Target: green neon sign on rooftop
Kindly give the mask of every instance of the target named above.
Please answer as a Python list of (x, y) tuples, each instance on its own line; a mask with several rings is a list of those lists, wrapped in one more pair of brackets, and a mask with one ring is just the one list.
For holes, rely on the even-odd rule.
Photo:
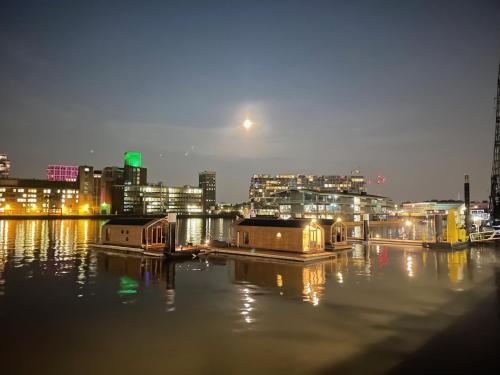
[(126, 166), (138, 167), (142, 167), (142, 156), (141, 152), (132, 151), (128, 151), (124, 153), (124, 161)]

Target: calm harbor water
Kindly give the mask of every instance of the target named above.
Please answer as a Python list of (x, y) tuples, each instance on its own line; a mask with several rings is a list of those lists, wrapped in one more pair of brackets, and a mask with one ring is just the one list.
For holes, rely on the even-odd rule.
[[(88, 245), (97, 240), (101, 222), (89, 220), (33, 220), (13, 221), (0, 220), (0, 320), (2, 327), (0, 354), (2, 373), (99, 374), (109, 373), (228, 374), (282, 373), (293, 374), (326, 373), (340, 369), (349, 372), (384, 373), (426, 342), (497, 291), (498, 254), (492, 246), (452, 252), (437, 252), (413, 247), (356, 245), (354, 251), (339, 255), (337, 259), (306, 265), (288, 264), (215, 256), (177, 263), (92, 250)], [(199, 218), (179, 222), (179, 242), (199, 242), (208, 235), (221, 240), (227, 235), (228, 221), (221, 219), (205, 222)]]

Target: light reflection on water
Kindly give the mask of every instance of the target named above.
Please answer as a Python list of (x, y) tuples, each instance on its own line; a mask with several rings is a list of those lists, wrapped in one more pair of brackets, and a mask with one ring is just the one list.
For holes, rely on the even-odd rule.
[[(201, 373), (210, 364), (225, 374), (237, 366), (244, 373), (266, 370), (293, 373), (306, 373), (342, 363), (375, 347), (379, 356), (373, 366), (384, 366), (383, 353), (387, 352), (387, 361), (393, 363), (394, 348), (376, 347), (390, 335), (407, 341), (407, 350), (412, 350), (473, 306), (477, 301), (496, 287), (493, 276), (497, 262), (495, 250), (487, 247), (449, 252), (432, 251), (414, 247), (357, 244), (352, 251), (339, 253), (335, 259), (306, 265), (270, 262), (215, 256), (179, 263), (91, 250), (88, 244), (98, 240), (101, 222), (89, 220), (27, 221), (0, 221), (0, 316), (6, 328), (0, 349), (0, 358), (8, 370), (18, 366), (35, 371), (34, 363), (44, 362), (43, 370), (51, 372), (74, 366), (91, 373), (108, 360), (109, 347), (115, 347), (132, 358), (115, 362), (115, 372), (164, 372), (164, 357), (170, 356), (169, 369), (172, 373)], [(206, 236), (222, 239), (227, 236), (228, 220), (189, 219), (179, 223), (179, 239), (188, 242), (201, 242)], [(31, 347), (53, 347), (66, 361), (51, 360), (52, 352), (41, 349), (33, 353)], [(80, 352), (91, 353), (93, 361), (81, 364)], [(124, 342), (147, 342), (148, 346), (122, 346)], [(196, 347), (196, 357), (192, 357), (184, 348)], [(35, 360), (21, 361), (27, 351)], [(35, 330), (43, 335), (30, 335)]]
[[(374, 238), (382, 238), (408, 240), (420, 240), (432, 238), (433, 234), (431, 223), (426, 221), (412, 219), (414, 220), (401, 220), (396, 223), (392, 222), (390, 223), (370, 222), (370, 236)], [(362, 238), (363, 235), (361, 222), (360, 225), (350, 226), (348, 234), (349, 237), (358, 238)]]
[(203, 243), (206, 239), (221, 240), (227, 240), (231, 220), (220, 218), (209, 218), (205, 219), (199, 218), (180, 218), (177, 223), (178, 227), (177, 240), (178, 244), (183, 245), (190, 243), (196, 244)]

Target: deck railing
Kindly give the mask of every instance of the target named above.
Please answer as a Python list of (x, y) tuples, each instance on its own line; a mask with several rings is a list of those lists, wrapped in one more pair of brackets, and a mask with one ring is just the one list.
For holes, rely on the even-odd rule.
[(484, 242), (489, 241), (500, 240), (500, 230), (490, 230), (488, 231), (471, 233), (470, 236), (470, 241), (473, 242)]

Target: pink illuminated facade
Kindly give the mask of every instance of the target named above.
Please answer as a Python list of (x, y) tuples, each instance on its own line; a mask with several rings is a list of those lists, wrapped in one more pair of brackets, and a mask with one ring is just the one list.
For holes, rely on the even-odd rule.
[(78, 166), (56, 165), (49, 165), (47, 169), (47, 180), (52, 181), (60, 181), (73, 182), (77, 180), (78, 174)]

